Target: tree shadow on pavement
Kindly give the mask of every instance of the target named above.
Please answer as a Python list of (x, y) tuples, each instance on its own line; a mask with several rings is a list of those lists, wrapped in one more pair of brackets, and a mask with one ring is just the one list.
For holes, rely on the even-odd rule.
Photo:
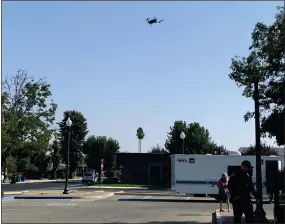
[(194, 199), (189, 200), (185, 199), (170, 199), (158, 198), (154, 199), (148, 198), (144, 199), (136, 198), (121, 198), (117, 200), (123, 202), (159, 202), (168, 202), (185, 203), (218, 203), (214, 198), (213, 200), (199, 199), (200, 200)]
[[(140, 222), (140, 224), (211, 224), (211, 222), (195, 221), (152, 221), (148, 222)], [(127, 222), (129, 223), (123, 222), (113, 222), (112, 224), (137, 224), (139, 223), (135, 223)]]

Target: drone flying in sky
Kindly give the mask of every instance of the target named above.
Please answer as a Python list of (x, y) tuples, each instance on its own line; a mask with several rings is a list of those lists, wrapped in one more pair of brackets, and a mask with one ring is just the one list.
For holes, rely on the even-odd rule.
[(155, 24), (156, 23), (160, 23), (164, 21), (165, 20), (160, 20), (155, 17), (151, 17), (153, 18), (147, 18), (146, 21), (149, 25)]

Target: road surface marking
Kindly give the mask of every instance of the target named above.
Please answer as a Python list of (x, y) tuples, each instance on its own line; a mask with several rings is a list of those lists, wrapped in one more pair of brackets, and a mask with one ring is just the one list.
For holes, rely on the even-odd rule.
[(147, 196), (142, 199), (144, 200), (150, 198), (152, 196)]
[(108, 194), (107, 194), (96, 196), (91, 197), (94, 199), (102, 199), (110, 197), (114, 195), (114, 193), (110, 193)]
[(47, 206), (74, 206), (77, 204), (71, 204), (67, 203), (69, 204), (59, 203), (50, 203), (52, 204), (47, 204)]

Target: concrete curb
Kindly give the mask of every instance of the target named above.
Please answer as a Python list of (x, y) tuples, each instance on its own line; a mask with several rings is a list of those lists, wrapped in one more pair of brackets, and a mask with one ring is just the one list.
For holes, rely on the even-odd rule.
[(174, 194), (158, 193), (152, 193), (144, 192), (146, 193), (142, 192), (144, 193), (136, 192), (115, 192), (114, 195), (124, 195), (128, 196), (126, 195), (135, 196), (162, 196), (177, 197), (183, 197), (187, 198), (188, 196), (183, 195), (179, 194)]
[(14, 199), (80, 199), (85, 197), (69, 196), (15, 196)]
[[(37, 193), (43, 195), (52, 194), (52, 193), (56, 194), (61, 193), (63, 192), (63, 188), (62, 190), (38, 190), (30, 191), (30, 195), (32, 192)], [(70, 194), (73, 193), (77, 192), (79, 190), (69, 190)]]
[(4, 195), (17, 195), (25, 193), (29, 193), (29, 191), (11, 191), (9, 192), (4, 192)]
[[(57, 179), (59, 180), (27, 180), (27, 181), (12, 183), (15, 184), (25, 184), (40, 183), (55, 183), (53, 182), (60, 183), (65, 183), (65, 180)], [(79, 179), (69, 179), (69, 183), (76, 182), (80, 182), (83, 180)], [(5, 182), (7, 183), (1, 183), (4, 184), (12, 184), (9, 182)]]
[(123, 187), (117, 186), (119, 187), (115, 186), (102, 186), (102, 188), (99, 184), (99, 186), (90, 185), (92, 186), (84, 185), (86, 186), (78, 187), (79, 188), (88, 188), (93, 189), (91, 188), (98, 189), (110, 189), (125, 190), (148, 190), (148, 188), (134, 187)]
[(70, 199), (68, 200), (75, 199), (102, 199), (110, 197), (114, 195), (114, 193), (110, 193), (108, 194), (101, 195), (95, 196), (71, 196), (55, 195), (51, 196), (45, 195), (39, 195), (21, 196), (14, 196), (14, 199), (43, 199), (47, 200), (58, 199)]
[[(54, 190), (35, 190), (33, 191), (12, 191), (4, 192), (4, 195), (18, 195), (28, 193), (35, 192), (39, 192), (41, 195), (50, 193), (52, 191), (56, 191)], [(72, 192), (76, 192), (79, 190), (72, 190)], [(58, 191), (60, 190), (55, 190)]]
[(216, 224), (216, 212), (213, 212), (212, 215), (212, 224)]
[(122, 198), (118, 199), (118, 201), (127, 202), (151, 202), (166, 203), (166, 202), (170, 203), (174, 202), (172, 203), (216, 203), (216, 201), (202, 200), (204, 199), (199, 200), (195, 199), (183, 199), (179, 198), (173, 199), (161, 198), (157, 199), (159, 198), (153, 199), (148, 197), (150, 196), (146, 196), (145, 198)]
[(221, 215), (219, 210), (216, 210), (214, 213), (214, 221), (216, 221), (212, 223), (216, 224), (222, 224), (223, 223)]
[(2, 199), (2, 201), (14, 200), (14, 196), (4, 196)]

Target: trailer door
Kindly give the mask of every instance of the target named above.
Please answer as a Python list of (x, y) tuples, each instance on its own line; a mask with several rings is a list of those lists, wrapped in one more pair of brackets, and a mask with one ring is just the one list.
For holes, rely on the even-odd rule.
[[(241, 170), (241, 166), (228, 166), (228, 175), (230, 176), (233, 174), (231, 173), (237, 172)], [(250, 170), (249, 173), (249, 174), (252, 178), (253, 174), (253, 170)]]
[(265, 180), (267, 193), (272, 194), (274, 190), (274, 188), (278, 173), (281, 169), (281, 161), (277, 160), (266, 160), (265, 165)]

